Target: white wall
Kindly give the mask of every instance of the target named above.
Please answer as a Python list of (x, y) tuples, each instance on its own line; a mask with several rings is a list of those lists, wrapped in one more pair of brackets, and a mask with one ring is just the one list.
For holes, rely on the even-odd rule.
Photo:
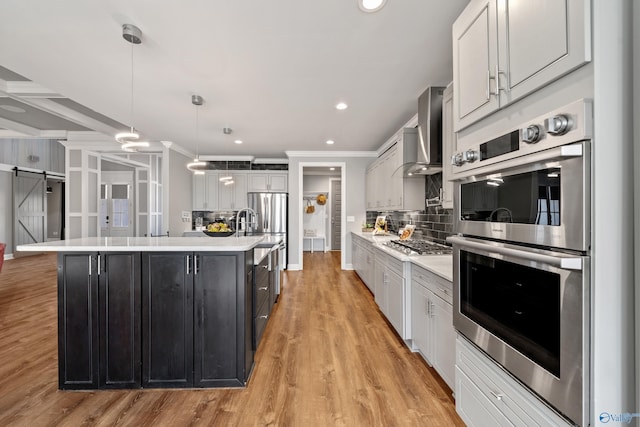
[[(192, 207), (192, 173), (186, 168), (186, 164), (190, 162), (191, 159), (173, 150), (169, 150), (168, 169), (168, 180), (164, 180), (163, 187), (169, 201), (166, 219), (170, 236), (177, 237), (182, 236), (183, 231), (191, 230), (191, 222), (182, 222), (181, 215), (182, 211), (186, 211), (190, 212)], [(164, 161), (167, 162), (166, 155)]]
[(302, 240), (300, 233), (300, 223), (303, 199), (302, 188), (300, 188), (301, 177), (299, 172), (300, 164), (314, 163), (331, 164), (343, 163), (345, 178), (344, 182), (345, 190), (343, 197), (343, 207), (346, 216), (354, 216), (354, 222), (344, 222), (343, 232), (345, 249), (343, 256), (345, 268), (351, 268), (351, 231), (360, 231), (361, 225), (364, 221), (366, 216), (365, 205), (365, 175), (366, 167), (373, 161), (373, 157), (336, 157), (332, 156), (322, 157), (290, 157), (289, 162), (289, 264), (289, 268), (293, 270), (302, 268), (302, 259), (300, 259), (300, 247)]

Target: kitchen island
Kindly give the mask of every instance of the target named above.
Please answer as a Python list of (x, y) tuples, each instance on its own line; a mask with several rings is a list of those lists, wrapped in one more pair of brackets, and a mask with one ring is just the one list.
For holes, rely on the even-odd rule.
[(17, 251), (58, 252), (58, 340), (60, 389), (96, 389), (161, 387), (176, 388), (245, 386), (251, 372), (255, 350), (253, 332), (254, 248), (264, 239), (260, 236), (201, 239), (197, 237), (141, 237), (85, 238), (18, 246)]

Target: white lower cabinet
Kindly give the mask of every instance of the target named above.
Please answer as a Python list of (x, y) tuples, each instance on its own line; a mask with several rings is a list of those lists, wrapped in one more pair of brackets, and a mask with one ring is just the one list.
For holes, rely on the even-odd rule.
[(456, 365), (455, 384), (456, 410), (467, 425), (471, 427), (515, 426), (568, 427), (572, 425), (546, 405), (535, 395), (519, 383), (463, 337), (458, 336), (456, 343)]
[(352, 264), (355, 271), (372, 293), (375, 293), (375, 286), (374, 251), (373, 253), (372, 243), (357, 234), (353, 233), (352, 236)]
[(412, 346), (414, 350), (419, 352), (434, 368), (448, 385), (453, 389), (455, 374), (455, 345), (456, 333), (453, 326), (452, 311), (452, 283), (447, 280), (412, 263), (411, 268), (411, 330)]
[(407, 339), (407, 329), (405, 326), (405, 299), (406, 295), (405, 288), (404, 262), (399, 260), (380, 249), (375, 249), (375, 300), (380, 309), (392, 325), (396, 331), (403, 339)]

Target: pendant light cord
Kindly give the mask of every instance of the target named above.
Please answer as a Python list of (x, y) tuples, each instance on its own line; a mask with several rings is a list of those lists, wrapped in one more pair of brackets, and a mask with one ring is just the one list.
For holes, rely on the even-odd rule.
[(134, 43), (130, 43), (131, 45), (131, 86), (130, 109), (131, 123), (130, 125), (132, 134), (135, 131), (133, 126), (134, 120), (134, 64), (134, 53), (133, 51), (134, 47)]
[(199, 161), (199, 108), (200, 106), (196, 104), (196, 161)]

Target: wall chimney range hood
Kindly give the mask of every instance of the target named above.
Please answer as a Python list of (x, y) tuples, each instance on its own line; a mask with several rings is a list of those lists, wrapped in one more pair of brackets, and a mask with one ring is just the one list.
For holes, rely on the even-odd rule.
[(404, 170), (405, 175), (431, 175), (442, 171), (442, 104), (444, 87), (433, 86), (426, 89), (422, 95), (418, 98), (418, 130), (417, 159), (416, 163), (405, 165)]

